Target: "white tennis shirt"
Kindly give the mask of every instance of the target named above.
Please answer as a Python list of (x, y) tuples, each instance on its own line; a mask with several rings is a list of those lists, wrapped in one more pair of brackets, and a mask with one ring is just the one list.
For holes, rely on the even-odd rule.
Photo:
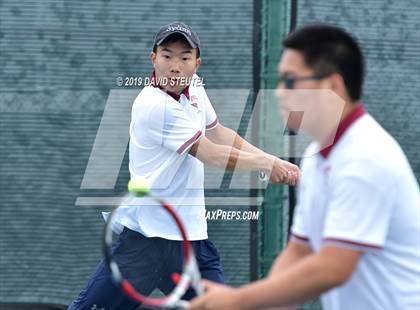
[[(207, 239), (207, 224), (205, 219), (202, 215), (205, 209), (204, 192), (204, 168), (202, 162), (187, 153), (190, 148), (207, 130), (215, 127), (218, 123), (217, 116), (205, 91), (202, 86), (191, 85), (179, 96), (167, 93), (157, 86), (145, 86), (133, 103), (130, 130), (129, 155), (129, 167), (131, 178), (142, 176), (147, 178), (152, 190), (152, 194), (165, 199), (175, 208), (185, 226), (189, 240), (200, 240)], [(159, 237), (172, 240), (182, 240), (181, 236), (173, 221), (165, 212), (149, 199), (144, 199), (134, 202), (139, 205), (123, 205), (118, 209), (115, 219), (114, 231), (121, 231), (123, 226), (143, 234), (148, 237)], [(199, 79), (195, 74), (194, 78)]]
[(324, 244), (364, 251), (360, 260), (350, 279), (343, 285), (326, 292), (321, 298), (324, 309), (388, 309), (392, 310), (409, 309), (420, 309), (420, 197), (418, 183), (402, 150), (395, 140), (369, 115), (364, 112), (363, 106), (359, 105), (356, 110), (343, 121), (338, 129), (335, 144), (317, 154), (318, 145), (314, 143), (308, 147), (302, 163), (302, 176), (298, 194), (298, 204), (295, 211), (292, 233), (292, 240), (308, 243), (314, 251), (319, 251)]

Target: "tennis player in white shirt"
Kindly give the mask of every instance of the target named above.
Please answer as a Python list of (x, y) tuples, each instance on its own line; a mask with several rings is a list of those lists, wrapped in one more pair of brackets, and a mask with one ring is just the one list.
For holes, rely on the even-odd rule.
[[(331, 106), (339, 102), (320, 101), (301, 127), (295, 118), (289, 118), (289, 126), (304, 131), (315, 140), (308, 148), (301, 163), (302, 173), (290, 239), (285, 249), (275, 261), (268, 277), (237, 289), (206, 282), (207, 294), (194, 300), (189, 310), (232, 310), (259, 309), (295, 305), (320, 296), (323, 309), (363, 310), (372, 309), (420, 309), (420, 201), (419, 186), (407, 159), (399, 145), (367, 112), (361, 101), (363, 79), (365, 70), (363, 56), (356, 40), (342, 29), (326, 25), (311, 25), (299, 29), (287, 37), (283, 43), (285, 49), (278, 67), (279, 81), (277, 92), (284, 117), (295, 110), (295, 93), (291, 90), (330, 90), (341, 98), (344, 108), (337, 128), (336, 108)], [(331, 145), (323, 146), (332, 135), (334, 139)]]

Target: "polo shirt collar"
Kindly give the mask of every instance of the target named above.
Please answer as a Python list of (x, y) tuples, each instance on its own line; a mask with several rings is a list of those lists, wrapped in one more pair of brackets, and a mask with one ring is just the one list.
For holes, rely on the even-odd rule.
[(333, 148), (346, 131), (354, 122), (366, 113), (364, 106), (360, 103), (357, 103), (355, 107), (339, 124), (332, 144), (325, 148), (320, 151), (320, 154), (325, 158), (327, 158)]
[(156, 88), (158, 88), (165, 92), (169, 95), (175, 100), (179, 102), (181, 95), (182, 93), (189, 101), (190, 99), (189, 90), (189, 86), (185, 87), (181, 93), (181, 94), (178, 94), (174, 92), (168, 91), (166, 91), (161, 85), (160, 86), (156, 80), (155, 70), (154, 72), (153, 70), (150, 80), (151, 80), (150, 85)]

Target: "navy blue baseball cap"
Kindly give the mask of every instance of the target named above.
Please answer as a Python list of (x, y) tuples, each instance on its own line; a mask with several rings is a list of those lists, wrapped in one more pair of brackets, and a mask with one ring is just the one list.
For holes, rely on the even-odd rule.
[(162, 27), (157, 33), (154, 40), (154, 46), (158, 46), (168, 37), (173, 34), (177, 33), (183, 35), (191, 47), (194, 48), (200, 49), (200, 41), (197, 34), (193, 31), (191, 27), (181, 22), (174, 22), (169, 24)]

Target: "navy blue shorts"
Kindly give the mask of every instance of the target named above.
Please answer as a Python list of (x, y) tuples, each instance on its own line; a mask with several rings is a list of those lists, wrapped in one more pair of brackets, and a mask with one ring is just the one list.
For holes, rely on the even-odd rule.
[[(156, 237), (148, 238), (125, 227), (113, 247), (113, 253), (122, 273), (142, 294), (147, 295), (151, 294), (153, 290), (157, 288), (165, 294), (170, 293), (174, 286), (171, 276), (174, 272), (182, 273), (182, 256), (181, 241), (174, 241)], [(91, 276), (86, 286), (75, 301), (70, 304), (67, 310), (98, 310), (102, 309), (111, 310), (126, 310), (135, 309), (139, 304), (127, 297), (113, 282), (104, 259), (98, 265), (95, 271)], [(194, 249), (201, 274), (203, 278), (220, 283), (224, 283), (224, 276), (218, 252), (212, 242), (208, 240), (191, 241)], [(186, 292), (183, 299), (189, 300), (195, 297), (195, 292), (191, 289)]]

